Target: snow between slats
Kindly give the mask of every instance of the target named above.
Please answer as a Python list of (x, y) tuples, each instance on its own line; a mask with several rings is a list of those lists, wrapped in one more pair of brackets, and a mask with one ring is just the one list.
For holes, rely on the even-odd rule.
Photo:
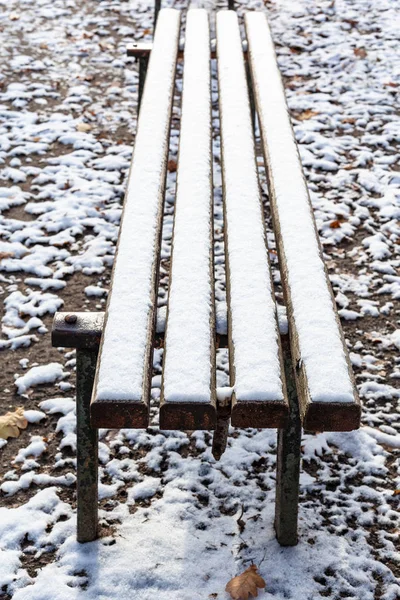
[(167, 402), (211, 402), (211, 378), (213, 357), (211, 353), (211, 322), (213, 311), (211, 251), (212, 247), (212, 193), (210, 40), (207, 11), (200, 9), (188, 10), (187, 18), (184, 66), (181, 129), (177, 183), (176, 209), (174, 229), (171, 280), (166, 333), (164, 373), (164, 397)]
[(224, 11), (217, 14), (217, 44), (222, 146), (225, 195), (225, 207), (227, 235), (227, 260), (229, 264), (230, 290), (230, 304), (235, 373), (234, 391), (237, 401), (283, 401), (283, 393), (280, 369), (276, 308), (272, 293), (259, 186), (257, 174), (252, 126), (240, 32), (236, 14), (230, 11)]
[(152, 303), (153, 274), (156, 262), (159, 224), (163, 201), (159, 196), (164, 184), (169, 138), (169, 123), (175, 73), (180, 19), (180, 13), (172, 9), (163, 9), (160, 13), (142, 101), (132, 165), (127, 190), (112, 284), (100, 361), (96, 394), (97, 400), (123, 400), (142, 401), (146, 351), (149, 333), (155, 308)]
[(354, 402), (354, 394), (337, 322), (335, 317), (331, 295), (328, 288), (323, 263), (320, 254), (306, 185), (303, 175), (299, 156), (288, 115), (286, 101), (280, 74), (276, 61), (273, 43), (266, 17), (261, 13), (246, 14), (246, 25), (249, 47), (249, 54), (255, 81), (254, 85), (260, 101), (258, 109), (263, 140), (267, 147), (270, 176), (275, 197), (288, 273), (288, 278), (293, 308), (293, 315), (298, 333), (301, 357), (305, 368), (311, 400), (317, 402)]

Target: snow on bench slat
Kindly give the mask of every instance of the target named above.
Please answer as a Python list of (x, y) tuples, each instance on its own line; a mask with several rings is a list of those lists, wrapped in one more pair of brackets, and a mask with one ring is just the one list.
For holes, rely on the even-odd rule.
[[(160, 420), (160, 428), (174, 428), (174, 408), (167, 404), (188, 403), (187, 418), (196, 420), (191, 424), (201, 426), (197, 418), (204, 419), (203, 426), (213, 424), (208, 422), (208, 417), (215, 415), (215, 352), (212, 244), (213, 234), (211, 128), (211, 78), (209, 22), (207, 12), (201, 9), (188, 10), (186, 29), (181, 126), (171, 273), (165, 344), (163, 386)], [(202, 410), (199, 406), (195, 409), (192, 404), (206, 405)], [(181, 420), (183, 411), (180, 407), (179, 414)]]
[[(233, 11), (220, 11), (217, 16), (217, 45), (221, 132), (221, 143), (223, 163), (225, 234), (230, 324), (230, 348), (234, 390), (232, 423), (234, 419), (235, 408), (239, 412), (241, 403), (252, 404), (262, 402), (279, 404), (285, 415), (286, 403), (281, 374), (281, 362), (275, 300), (273, 296), (255, 154), (255, 150), (244, 60), (237, 16)], [(276, 426), (271, 422), (262, 426)]]
[[(294, 340), (293, 357), (297, 364), (296, 371), (304, 374), (304, 394), (306, 399), (302, 414), (308, 411), (309, 403), (359, 403), (354, 388), (347, 354), (342, 337), (333, 298), (324, 265), (310, 200), (289, 118), (283, 86), (276, 60), (272, 38), (265, 15), (256, 12), (246, 14), (246, 28), (249, 46), (249, 57), (264, 149), (269, 174), (271, 205), (281, 265), (282, 277), (288, 299), (289, 321)], [(323, 411), (328, 408), (321, 408), (322, 427), (324, 419)]]
[[(150, 58), (141, 108), (131, 168), (128, 183), (110, 294), (92, 407), (92, 417), (98, 426), (112, 426), (106, 423), (107, 404), (111, 405), (110, 414), (118, 413), (118, 402), (122, 403), (121, 412), (125, 403), (142, 405), (144, 421), (147, 413), (152, 352), (152, 333), (156, 304), (157, 268), (168, 150), (170, 121), (179, 37), (180, 12), (172, 9), (164, 9), (159, 13), (153, 48)], [(147, 426), (138, 422), (132, 426)]]

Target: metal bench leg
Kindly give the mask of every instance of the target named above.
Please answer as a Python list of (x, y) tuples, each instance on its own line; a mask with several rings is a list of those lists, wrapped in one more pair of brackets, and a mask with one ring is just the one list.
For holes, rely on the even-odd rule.
[(215, 459), (219, 460), (226, 449), (228, 437), (231, 412), (231, 398), (225, 398), (227, 399), (217, 401), (217, 420), (216, 429), (214, 430), (212, 446), (212, 453)]
[(154, 11), (154, 30), (155, 30), (159, 12), (160, 12), (161, 6), (161, 0), (155, 0)]
[(138, 101), (138, 111), (139, 113), (142, 98), (147, 71), (149, 59), (149, 56), (143, 56), (139, 57), (139, 78)]
[(77, 418), (77, 541), (86, 542), (96, 539), (98, 534), (98, 431), (90, 426), (90, 405), (96, 367), (97, 350), (77, 349), (76, 378)]
[(289, 403), (289, 419), (287, 428), (278, 430), (276, 490), (275, 528), (278, 542), (284, 546), (295, 546), (298, 541), (298, 511), (301, 444), (301, 424), (296, 387), (287, 336), (282, 336), (282, 344), (284, 356), (285, 372)]
[(250, 68), (248, 60), (246, 62), (246, 73), (248, 86), (249, 100), (252, 120), (253, 132), (255, 129), (255, 124), (256, 112), (254, 96), (253, 89), (252, 81), (251, 77)]

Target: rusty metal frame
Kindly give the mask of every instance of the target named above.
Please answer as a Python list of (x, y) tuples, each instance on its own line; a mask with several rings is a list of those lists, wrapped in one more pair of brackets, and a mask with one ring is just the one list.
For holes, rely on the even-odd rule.
[[(98, 354), (105, 316), (104, 312), (79, 312), (67, 313), (63, 312), (55, 314), (52, 332), (52, 346), (77, 348), (76, 383), (77, 417), (77, 541), (82, 542), (92, 541), (98, 537), (98, 431), (90, 425), (90, 407)], [(278, 429), (276, 481), (275, 526), (277, 541), (284, 546), (295, 546), (298, 541), (298, 519), (299, 483), (301, 452), (301, 434), (302, 430), (288, 335), (281, 335), (289, 403), (289, 420), (285, 429)], [(231, 410), (231, 401), (217, 403), (217, 426), (214, 434), (212, 451), (217, 461), (226, 449)], [(127, 45), (127, 55), (138, 59), (139, 69), (138, 111), (141, 103), (152, 43), (137, 42)], [(249, 69), (247, 65), (248, 86), (253, 123), (255, 127), (256, 112), (252, 84)], [(217, 347), (227, 347), (227, 335), (217, 335)], [(154, 27), (161, 7), (161, 0), (155, 0)], [(215, 40), (211, 40), (210, 58), (216, 59)], [(243, 48), (244, 57), (247, 62), (247, 45), (244, 41)], [(228, 8), (234, 11), (234, 0), (228, 0)], [(183, 45), (178, 52), (178, 58), (182, 58), (184, 54)], [(158, 333), (155, 338), (159, 340), (163, 338), (163, 333)]]
[(77, 426), (76, 430), (77, 440), (77, 538), (78, 542), (86, 542), (95, 540), (98, 535), (98, 433), (97, 429), (91, 427), (90, 418), (90, 405), (95, 376), (98, 352), (102, 332), (104, 313), (94, 313), (77, 312), (73, 313), (56, 313), (53, 323), (52, 336), (52, 345), (58, 347), (76, 348), (76, 406)]

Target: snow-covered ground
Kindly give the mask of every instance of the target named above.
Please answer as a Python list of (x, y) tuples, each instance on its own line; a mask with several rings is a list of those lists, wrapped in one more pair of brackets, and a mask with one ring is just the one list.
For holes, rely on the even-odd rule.
[[(261, 3), (251, 0), (238, 8), (268, 11), (325, 254), (364, 407), (362, 430), (353, 433), (304, 435), (298, 547), (283, 549), (275, 541), (273, 529), (276, 431), (231, 430), (228, 448), (219, 463), (212, 458), (209, 433), (160, 432), (157, 427), (162, 351), (157, 349), (154, 359), (152, 426), (146, 431), (101, 431), (100, 454), (101, 539), (81, 546), (75, 540), (74, 352), (49, 348), (51, 317), (57, 309), (104, 309), (136, 123), (137, 67), (124, 53), (126, 42), (152, 36), (152, 6), (146, 1), (0, 0), (0, 163), (0, 268), (2, 335), (0, 342), (0, 415), (19, 405), (28, 410), (28, 425), (19, 438), (1, 444), (0, 597), (31, 600), (110, 599), (167, 600), (226, 599), (225, 584), (254, 561), (267, 583), (265, 598), (395, 600), (400, 598), (399, 487), (400, 423), (399, 222), (399, 114), (400, 61), (398, 57), (399, 10), (397, 0), (278, 0)], [(180, 89), (178, 84), (172, 130), (159, 306), (166, 305), (178, 142)], [(224, 278), (220, 171), (214, 170), (217, 315), (224, 313)], [(218, 385), (228, 386), (227, 351), (218, 351)], [(214, 153), (219, 158), (218, 120), (214, 119)], [(269, 232), (271, 261), (276, 264), (273, 239)], [(275, 271), (276, 295), (282, 303), (278, 276)], [(187, 9), (183, 0), (174, 0), (174, 7)], [(263, 192), (267, 189), (260, 159)], [(217, 101), (214, 69), (214, 110)], [(202, 4), (216, 10), (211, 0)]]

